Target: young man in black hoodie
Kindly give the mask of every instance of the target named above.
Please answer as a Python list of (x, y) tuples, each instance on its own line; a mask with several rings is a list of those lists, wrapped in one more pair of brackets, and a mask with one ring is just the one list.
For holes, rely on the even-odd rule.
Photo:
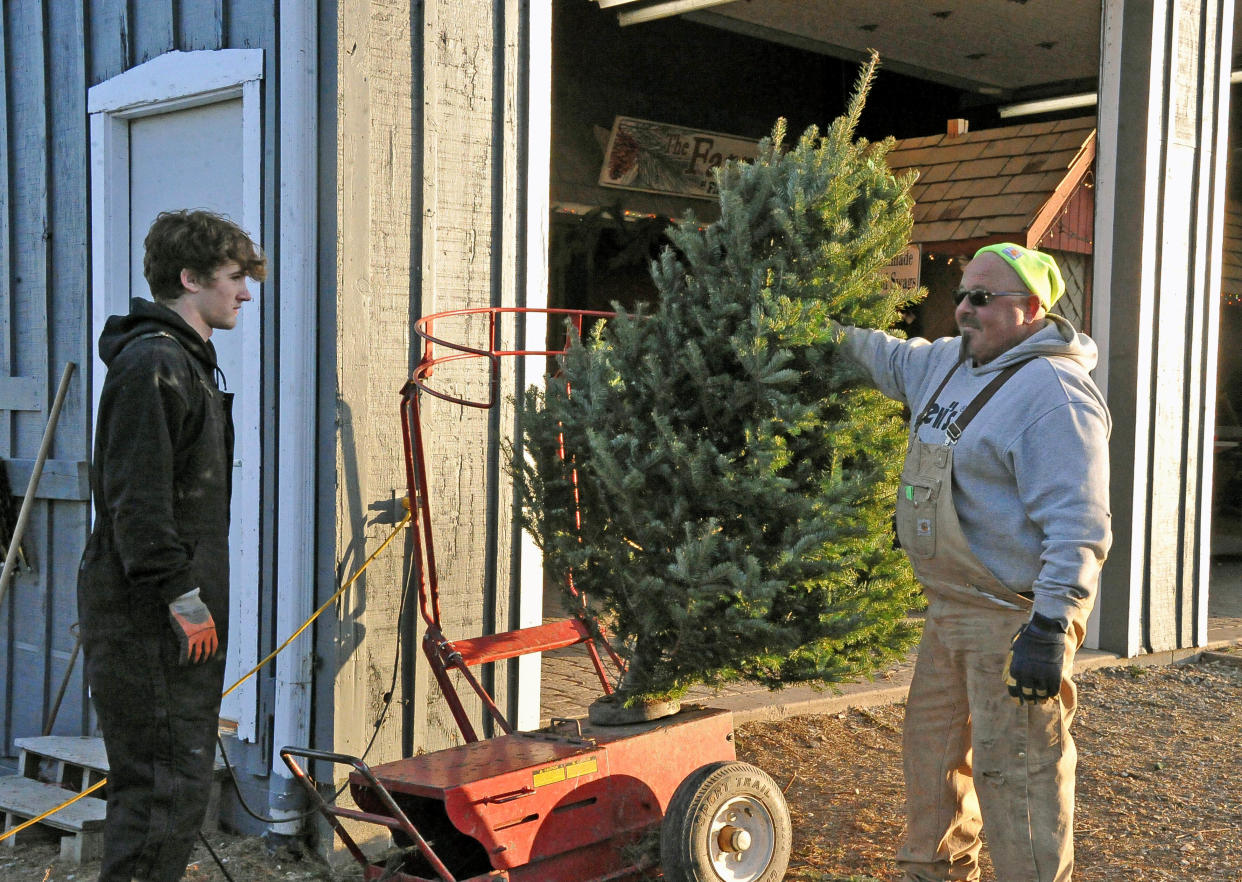
[(92, 479), (96, 520), (80, 566), (78, 601), (87, 677), (109, 758), (108, 805), (100, 882), (174, 882), (182, 877), (208, 801), (224, 672), (229, 606), (228, 540), (233, 438), (231, 394), (221, 391), (212, 331), (234, 328), (241, 305), (250, 300), (245, 278), (265, 279), (266, 260), (248, 236), (230, 220), (203, 210), (160, 213), (145, 239), (144, 273), (156, 302), (133, 298), (128, 316), (110, 316), (99, 341), (99, 353), (108, 370), (98, 408)]

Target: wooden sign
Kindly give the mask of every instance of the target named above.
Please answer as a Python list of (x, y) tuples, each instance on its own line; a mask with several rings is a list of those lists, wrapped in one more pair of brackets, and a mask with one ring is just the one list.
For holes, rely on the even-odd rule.
[(884, 267), (883, 274), (891, 285), (899, 287), (913, 297), (920, 284), (921, 260), (921, 246), (915, 243), (910, 243)]
[(717, 190), (713, 171), (729, 159), (753, 159), (758, 153), (758, 141), (718, 133), (695, 130), (633, 118), (618, 116), (614, 121), (599, 178), (601, 186), (702, 198), (715, 198)]

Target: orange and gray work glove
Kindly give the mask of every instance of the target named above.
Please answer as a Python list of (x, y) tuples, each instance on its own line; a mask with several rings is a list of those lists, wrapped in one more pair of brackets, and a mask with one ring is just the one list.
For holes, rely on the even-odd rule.
[(208, 608), (199, 597), (200, 590), (196, 588), (177, 598), (169, 604), (170, 620), (180, 643), (180, 664), (204, 662), (215, 654), (219, 644), (214, 621)]
[(1066, 634), (1060, 624), (1038, 613), (1033, 613), (1032, 617), (1014, 636), (1004, 669), (1003, 678), (1009, 694), (1020, 702), (1029, 701), (1036, 703), (1059, 696), (1066, 648)]

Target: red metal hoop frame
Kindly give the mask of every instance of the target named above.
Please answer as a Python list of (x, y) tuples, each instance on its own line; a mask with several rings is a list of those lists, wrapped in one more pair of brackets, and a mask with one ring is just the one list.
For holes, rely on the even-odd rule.
[[(514, 730), (489, 693), (469, 669), (473, 666), (585, 643), (605, 695), (613, 693), (613, 684), (596, 648), (594, 634), (600, 630), (586, 619), (585, 600), (570, 583), (570, 590), (584, 602), (571, 619), (458, 641), (446, 639), (441, 627), (440, 590), (436, 561), (420, 397), (426, 394), (452, 404), (486, 410), (499, 404), (502, 358), (551, 356), (562, 354), (575, 336), (580, 338), (586, 319), (614, 317), (615, 313), (601, 311), (507, 307), (488, 307), (440, 312), (423, 317), (415, 323), (414, 332), (423, 341), (421, 358), (401, 392), (401, 420), (413, 539), (418, 569), (419, 609), (426, 626), (423, 649), (462, 735), (470, 743), (479, 739), (447, 671), (457, 670), (482, 702), (487, 711), (507, 735)], [(518, 323), (527, 315), (564, 318), (567, 325), (566, 345), (559, 349), (506, 349), (499, 346), (500, 319), (512, 315)], [(436, 368), (453, 362), (484, 359), (488, 362), (488, 395), (481, 401), (450, 395), (431, 386)], [(478, 316), (487, 317), (486, 349), (435, 336), (435, 323)], [(620, 674), (624, 669), (623, 661), (606, 640), (600, 641)]]

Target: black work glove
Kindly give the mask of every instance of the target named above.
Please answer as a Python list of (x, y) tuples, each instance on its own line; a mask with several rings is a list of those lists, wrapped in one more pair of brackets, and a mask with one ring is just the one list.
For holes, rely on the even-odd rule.
[(169, 604), (170, 620), (180, 645), (180, 664), (204, 662), (214, 655), (218, 647), (218, 639), (214, 621), (208, 608), (199, 596), (200, 590), (196, 588), (177, 598)]
[(1003, 671), (1004, 681), (1010, 695), (1022, 703), (1027, 700), (1036, 703), (1059, 696), (1065, 653), (1066, 633), (1060, 624), (1038, 613), (1033, 613), (1031, 619), (1016, 632)]

